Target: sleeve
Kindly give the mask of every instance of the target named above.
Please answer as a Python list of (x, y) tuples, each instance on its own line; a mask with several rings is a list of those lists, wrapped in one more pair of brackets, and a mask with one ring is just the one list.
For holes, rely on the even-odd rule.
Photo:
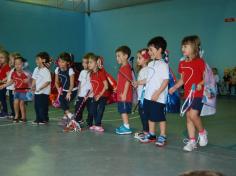
[(162, 78), (165, 79), (169, 79), (169, 68), (168, 64), (164, 63), (160, 65), (161, 75)]
[(74, 74), (76, 73), (74, 71), (71, 67), (69, 70), (69, 76), (73, 75)]
[(201, 59), (199, 67), (201, 72), (204, 73), (206, 66), (206, 64), (204, 60), (202, 59)]
[(59, 71), (59, 67), (56, 67), (55, 71), (55, 75), (56, 73), (58, 76)]
[(100, 77), (102, 82), (106, 80), (107, 80), (106, 75), (104, 71), (100, 71)]
[(14, 77), (14, 71), (13, 71), (10, 78), (12, 80)]
[[(133, 80), (133, 78), (132, 78), (132, 71), (130, 67), (125, 67), (123, 71), (125, 75), (127, 76), (127, 78), (129, 78), (129, 80)], [(127, 81), (128, 81), (128, 80)]]
[(78, 80), (79, 81), (81, 82), (84, 76), (83, 77), (84, 71), (82, 70), (79, 75)]

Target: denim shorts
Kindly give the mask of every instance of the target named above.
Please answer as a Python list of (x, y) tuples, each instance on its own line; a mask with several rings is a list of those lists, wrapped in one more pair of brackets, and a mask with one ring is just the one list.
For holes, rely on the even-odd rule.
[(14, 92), (14, 99), (22, 100), (23, 101), (27, 101), (26, 92)]
[(121, 114), (125, 113), (130, 114), (132, 110), (132, 103), (130, 102), (118, 102), (118, 112)]

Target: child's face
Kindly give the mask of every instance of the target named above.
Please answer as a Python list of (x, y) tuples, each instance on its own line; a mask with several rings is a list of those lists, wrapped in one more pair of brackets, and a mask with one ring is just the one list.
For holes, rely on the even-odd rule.
[(82, 65), (85, 70), (88, 69), (88, 60), (87, 59), (83, 59), (82, 61)]
[(146, 65), (147, 61), (144, 59), (140, 53), (138, 53), (137, 56), (137, 64), (140, 66), (142, 66)]
[(43, 60), (39, 57), (37, 57), (36, 60), (36, 65), (40, 67), (43, 65)]
[(151, 45), (151, 46), (148, 47), (148, 52), (152, 60), (157, 59), (158, 59), (161, 54), (162, 50), (161, 48), (157, 49), (157, 48)]
[(6, 62), (6, 58), (4, 54), (0, 53), (0, 64), (4, 64)]
[(89, 59), (88, 65), (88, 69), (92, 71), (95, 71), (96, 70), (98, 66), (97, 67), (97, 62), (95, 60), (91, 59)]
[(103, 68), (102, 61), (100, 57), (97, 61), (98, 66), (100, 69)]
[(123, 64), (127, 62), (128, 58), (127, 54), (123, 54), (125, 53), (119, 51), (119, 52), (116, 53), (116, 57), (118, 65), (119, 64)]
[(189, 57), (193, 55), (193, 49), (191, 45), (189, 44), (184, 44), (186, 45), (182, 45), (182, 52), (185, 57)]
[(58, 64), (61, 69), (67, 69), (68, 65), (68, 62), (63, 60), (59, 58)]
[(21, 71), (23, 68), (23, 62), (21, 60), (17, 59), (15, 61), (15, 68), (17, 71)]

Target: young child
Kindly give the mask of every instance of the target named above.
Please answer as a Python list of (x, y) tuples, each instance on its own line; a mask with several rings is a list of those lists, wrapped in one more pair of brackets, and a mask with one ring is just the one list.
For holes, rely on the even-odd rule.
[[(7, 82), (7, 76), (11, 68), (10, 67), (8, 63), (9, 61), (9, 53), (7, 51), (3, 50), (1, 50), (0, 53), (0, 86)], [(0, 114), (0, 117), (3, 118), (7, 117), (8, 116), (8, 112), (6, 98), (6, 88), (4, 88), (0, 90), (0, 101), (2, 105), (2, 110)]]
[[(60, 66), (56, 68), (55, 73), (55, 85), (59, 94), (61, 94), (59, 98), (60, 104), (64, 112), (64, 115), (63, 119), (67, 119), (67, 118), (71, 119), (73, 116), (73, 115), (69, 110), (69, 102), (75, 97), (77, 92), (77, 88), (74, 84), (74, 72), (72, 68), (70, 68), (71, 58), (70, 54), (65, 52), (64, 52), (59, 55), (58, 64)], [(61, 90), (62, 88), (62, 92)]]
[[(158, 36), (151, 39), (148, 43), (149, 53), (151, 57), (152, 61), (148, 65), (148, 74), (147, 79), (142, 80), (138, 81), (138, 85), (146, 84), (145, 96), (144, 103), (144, 113), (148, 119), (149, 129), (149, 133), (139, 140), (141, 142), (146, 143), (150, 142), (154, 142), (157, 146), (161, 147), (165, 145), (167, 140), (166, 131), (166, 117), (165, 106), (167, 99), (168, 90), (169, 74), (169, 68), (167, 63), (163, 60), (165, 51), (167, 46), (166, 40), (162, 36)], [(156, 130), (156, 123), (159, 123), (160, 129), (160, 134), (157, 139), (155, 134)]]
[(204, 79), (205, 63), (203, 59), (199, 55), (200, 40), (198, 36), (186, 36), (182, 41), (182, 52), (186, 59), (180, 62), (178, 70), (181, 76), (180, 80), (168, 91), (172, 93), (183, 85), (184, 85), (184, 96), (186, 99), (190, 92), (193, 85), (195, 85), (196, 89), (193, 101), (188, 109), (186, 113), (187, 121), (187, 126), (189, 140), (182, 150), (189, 151), (193, 151), (197, 146), (197, 141), (195, 135), (196, 130), (198, 131), (199, 139), (199, 146), (206, 146), (208, 142), (207, 136), (207, 132), (203, 126), (202, 121), (200, 115), (203, 105), (202, 101), (203, 97), (204, 85)]
[[(138, 99), (138, 109), (141, 120), (142, 126), (143, 128), (141, 132), (137, 132), (134, 137), (138, 139), (142, 138), (144, 135), (148, 134), (149, 130), (148, 124), (148, 120), (144, 112), (143, 104), (145, 92), (145, 85), (140, 85), (137, 87)], [(148, 49), (142, 49), (137, 52), (137, 70), (139, 71), (137, 80), (139, 81), (147, 78), (148, 74), (148, 68), (147, 66), (150, 59), (150, 55), (148, 53)]]
[(220, 87), (221, 89), (220, 85), (221, 87), (220, 82), (220, 78), (218, 74), (218, 69), (216, 68), (212, 68), (212, 72), (213, 72), (216, 84), (217, 88), (217, 94), (220, 95), (221, 94), (221, 90)]
[[(17, 122), (16, 123), (20, 121), (24, 122), (28, 121), (26, 119), (26, 114), (25, 101), (27, 101), (27, 97), (26, 94), (29, 88), (30, 81), (30, 77), (23, 69), (23, 59), (22, 57), (19, 57), (15, 58), (15, 70), (12, 74), (11, 76), (11, 80), (5, 84), (1, 86), (1, 89), (3, 89), (14, 83), (15, 90), (14, 91), (14, 103), (15, 117), (13, 120), (13, 122)], [(19, 115), (21, 111), (21, 119), (19, 119)]]
[(46, 64), (50, 62), (50, 57), (48, 53), (44, 52), (41, 52), (36, 55), (36, 64), (37, 66), (34, 70), (32, 77), (33, 78), (32, 85), (32, 89), (35, 95), (34, 100), (34, 105), (36, 116), (36, 120), (31, 123), (33, 124), (37, 124), (42, 125), (40, 124), (45, 124), (48, 122), (49, 122), (48, 112), (49, 100), (49, 95), (51, 90), (50, 86), (51, 82), (51, 74), (50, 72), (45, 65)]
[(130, 114), (132, 109), (132, 87), (131, 83), (132, 79), (132, 74), (131, 67), (128, 62), (128, 58), (129, 58), (131, 54), (131, 49), (127, 46), (120, 46), (120, 47), (116, 49), (116, 55), (117, 63), (121, 65), (121, 66), (118, 73), (117, 90), (118, 110), (118, 111), (121, 115), (123, 122), (123, 123), (120, 127), (116, 128), (116, 133), (120, 135), (131, 134), (132, 132), (131, 127), (130, 129), (128, 114)]
[[(91, 53), (89, 53), (84, 56), (82, 61), (82, 65), (84, 69), (81, 71), (78, 79), (79, 83), (78, 88), (78, 95), (75, 107), (75, 119), (78, 123), (82, 125), (83, 123), (83, 112), (86, 105), (87, 105), (88, 115), (87, 122), (89, 121), (88, 119), (92, 119), (93, 117), (91, 116), (93, 116), (90, 109), (91, 105), (91, 101), (93, 96), (92, 91), (92, 89), (90, 81), (90, 76), (88, 68), (88, 63)], [(90, 127), (92, 125), (90, 124), (86, 124)]]
[(90, 130), (94, 130), (98, 132), (102, 132), (105, 130), (104, 129), (101, 125), (107, 99), (107, 94), (106, 90), (108, 89), (108, 85), (106, 77), (103, 71), (99, 70), (97, 62), (98, 58), (98, 57), (94, 55), (90, 55), (89, 58), (88, 69), (89, 67), (90, 73), (90, 80), (92, 87), (94, 97), (92, 101), (91, 110), (93, 113), (93, 117), (95, 121), (95, 125), (93, 125), (93, 119), (89, 119), (89, 122)]
[[(9, 102), (11, 110), (11, 113), (9, 115), (10, 118), (14, 118), (15, 117), (14, 104), (14, 84), (11, 85), (6, 88), (8, 90), (9, 96)], [(15, 69), (14, 66), (15, 58), (20, 57), (21, 57), (19, 53), (11, 53), (9, 56), (9, 65), (11, 69), (9, 73), (8, 72), (7, 81), (9, 82), (11, 80), (11, 76)]]

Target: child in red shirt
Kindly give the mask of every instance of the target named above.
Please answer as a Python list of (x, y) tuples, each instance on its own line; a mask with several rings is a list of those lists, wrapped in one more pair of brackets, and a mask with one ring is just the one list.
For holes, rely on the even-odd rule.
[[(26, 114), (25, 101), (27, 101), (27, 98), (26, 93), (28, 92), (30, 79), (29, 75), (25, 72), (23, 70), (23, 59), (22, 57), (19, 57), (15, 58), (15, 70), (13, 73), (12, 71), (11, 80), (4, 84), (0, 86), (1, 89), (3, 89), (14, 83), (15, 90), (14, 95), (14, 103), (15, 117), (13, 120), (13, 122), (19, 122), (19, 120), (22, 120), (22, 122), (26, 122)], [(19, 119), (19, 115), (21, 111), (21, 113), (22, 119)]]
[[(3, 50), (1, 51), (0, 52), (0, 85), (2, 85), (7, 82), (7, 76), (10, 71), (11, 68), (10, 67), (8, 63), (9, 61), (9, 53), (7, 51)], [(2, 88), (4, 89), (0, 90), (0, 101), (2, 105), (2, 112), (0, 113), (0, 117), (4, 117), (8, 116), (8, 112), (6, 98), (6, 88)]]
[(132, 109), (132, 87), (131, 83), (132, 79), (132, 74), (131, 67), (128, 62), (128, 58), (130, 57), (131, 51), (129, 47), (125, 46), (122, 46), (116, 49), (116, 56), (118, 64), (122, 65), (121, 66), (118, 73), (117, 92), (118, 107), (118, 111), (121, 115), (123, 122), (123, 123), (120, 127), (116, 128), (116, 133), (122, 135), (127, 134), (131, 134), (132, 132), (129, 125), (128, 114), (130, 114)]
[(187, 121), (187, 126), (189, 139), (187, 143), (182, 150), (188, 151), (192, 151), (197, 148), (197, 144), (195, 134), (197, 128), (199, 135), (199, 146), (206, 146), (208, 142), (207, 133), (203, 126), (202, 121), (200, 117), (200, 113), (202, 109), (203, 105), (202, 101), (203, 97), (204, 83), (204, 77), (205, 63), (203, 59), (199, 57), (200, 44), (200, 40), (198, 36), (187, 36), (182, 41), (182, 50), (184, 57), (185, 55), (185, 60), (182, 60), (179, 64), (179, 68), (178, 70), (181, 76), (180, 80), (168, 92), (172, 93), (184, 84), (184, 96), (186, 99), (191, 90), (193, 85), (195, 85), (196, 89), (194, 94), (194, 98), (192, 102), (189, 106), (186, 113)]
[(90, 80), (92, 87), (93, 98), (90, 109), (92, 111), (94, 120), (95, 121), (95, 125), (93, 125), (93, 119), (88, 119), (88, 125), (90, 126), (90, 130), (99, 131), (97, 132), (102, 132), (105, 130), (104, 129), (101, 125), (102, 120), (105, 107), (107, 99), (107, 94), (108, 84), (104, 71), (100, 70), (97, 63), (98, 57), (94, 55), (91, 54), (89, 58), (88, 69), (89, 67), (90, 73)]

